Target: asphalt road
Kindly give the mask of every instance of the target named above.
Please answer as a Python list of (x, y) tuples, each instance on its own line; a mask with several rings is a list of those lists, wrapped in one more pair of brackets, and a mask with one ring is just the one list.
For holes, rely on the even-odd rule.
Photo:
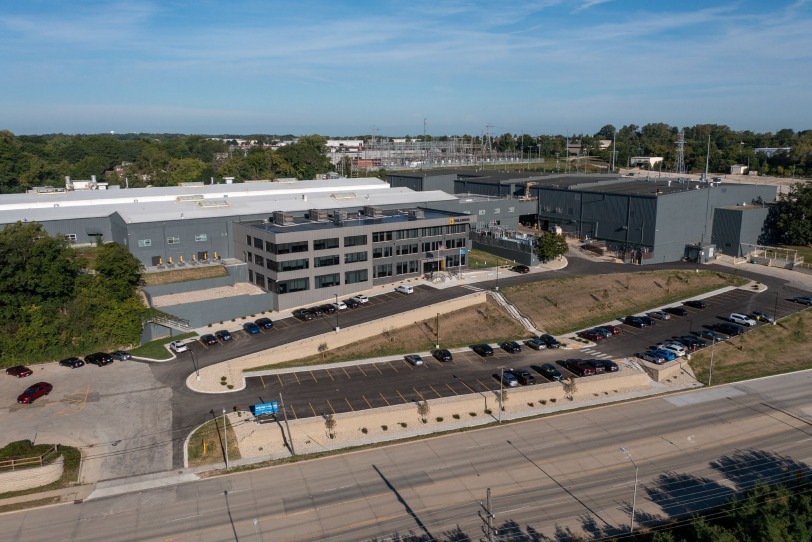
[[(700, 511), (761, 480), (772, 482), (812, 474), (812, 399), (809, 394), (812, 372), (808, 371), (739, 384), (692, 391), (385, 447), (75, 504), (0, 515), (0, 532), (13, 541), (191, 539), (204, 541), (225, 540), (369, 540), (412, 533), (416, 540), (430, 540), (456, 531), (474, 540), (482, 537), (481, 502), (490, 487), (496, 528), (503, 534), (511, 532), (514, 540), (550, 538), (564, 539), (581, 530), (599, 537), (628, 532), (636, 465), (639, 469), (635, 525), (651, 525), (666, 517), (683, 516)], [(634, 463), (619, 449), (623, 446)]]

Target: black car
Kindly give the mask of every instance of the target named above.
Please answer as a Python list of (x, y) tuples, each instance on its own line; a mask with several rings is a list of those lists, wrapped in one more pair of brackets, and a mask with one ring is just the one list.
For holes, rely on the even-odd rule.
[(81, 359), (77, 357), (71, 357), (59, 361), (59, 365), (72, 368), (78, 368), (84, 366), (85, 362)]
[(516, 265), (511, 268), (512, 271), (523, 274), (526, 274), (530, 272), (530, 268), (528, 266), (524, 265)]
[(453, 357), (450, 351), (446, 349), (440, 349), (438, 350), (433, 350), (431, 353), (433, 357), (439, 361), (443, 362), (447, 362), (452, 361)]
[(706, 342), (698, 337), (692, 336), (684, 336), (676, 338), (676, 340), (692, 350), (695, 350), (706, 346)]
[(216, 337), (212, 334), (206, 334), (200, 337), (200, 342), (207, 346), (210, 346), (218, 344), (218, 341)]
[(324, 304), (317, 308), (321, 309), (324, 314), (334, 314), (337, 310), (336, 306), (333, 304)]
[(360, 301), (359, 301), (354, 298), (350, 298), (345, 300), (344, 301), (348, 308), (353, 309), (358, 307), (361, 305)]
[(614, 362), (610, 360), (593, 360), (591, 363), (596, 366), (601, 366), (606, 373), (619, 371), (618, 365)]
[(266, 330), (271, 328), (273, 327), (273, 323), (271, 319), (266, 317), (264, 317), (257, 319), (254, 323), (259, 327)]
[(113, 363), (113, 358), (108, 353), (100, 352), (90, 354), (84, 358), (85, 363), (89, 364), (93, 364), (101, 367)]
[(215, 331), (215, 335), (219, 340), (224, 342), (232, 340), (232, 336), (229, 331), (225, 330), (220, 330), (216, 332)]
[(493, 348), (487, 344), (479, 344), (471, 346), (471, 349), (477, 354), (483, 357), (493, 356), (494, 354)]
[(309, 321), (315, 319), (315, 314), (311, 311), (307, 309), (297, 309), (293, 311), (293, 316), (298, 319), (304, 321)]
[(605, 372), (605, 368), (601, 360), (585, 360), (584, 362), (589, 366), (593, 368), (595, 374), (602, 374)]
[(129, 352), (121, 350), (117, 350), (110, 353), (113, 359), (121, 361), (130, 360), (132, 359), (132, 355)]
[(688, 313), (688, 311), (681, 307), (668, 307), (663, 309), (664, 312), (678, 316), (686, 316)]
[(731, 336), (736, 336), (740, 335), (745, 332), (742, 326), (728, 322), (724, 322), (712, 326), (714, 330), (726, 335)]
[(516, 353), (521, 352), (521, 346), (518, 342), (514, 341), (506, 341), (499, 344), (502, 349), (509, 353)]
[(707, 303), (701, 300), (689, 300), (684, 302), (684, 305), (694, 308), (699, 309), (703, 309), (707, 307)]
[(541, 350), (547, 348), (546, 344), (538, 339), (532, 338), (523, 341), (523, 344), (528, 347), (535, 350)]
[(316, 306), (314, 307), (309, 307), (307, 310), (311, 312), (316, 317), (320, 316), (324, 314), (324, 310), (320, 306)]
[(555, 349), (560, 347), (560, 342), (552, 336), (548, 334), (543, 334), (538, 337), (538, 340), (544, 343), (547, 348)]
[(641, 317), (633, 316), (628, 316), (622, 321), (626, 324), (634, 327), (641, 328), (647, 327), (646, 323)]
[(524, 369), (511, 369), (510, 373), (511, 372), (516, 378), (521, 385), (528, 385), (535, 384), (536, 380), (534, 376), (528, 371)]
[(639, 318), (641, 319), (646, 326), (652, 326), (656, 325), (656, 320), (647, 316), (640, 316)]
[(548, 363), (544, 363), (538, 371), (545, 378), (552, 381), (557, 381), (561, 380), (562, 376), (561, 372), (552, 364)]

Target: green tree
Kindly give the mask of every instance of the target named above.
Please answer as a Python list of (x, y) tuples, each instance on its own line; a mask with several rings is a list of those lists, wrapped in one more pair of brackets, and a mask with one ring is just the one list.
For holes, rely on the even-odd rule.
[(332, 164), (327, 154), (326, 138), (317, 135), (301, 136), (298, 141), (281, 148), (275, 153), (283, 158), (291, 167), (299, 179), (313, 179), (318, 174), (332, 171)]
[(133, 296), (136, 288), (140, 283), (141, 275), (143, 271), (143, 265), (138, 258), (131, 254), (127, 248), (115, 242), (103, 244), (97, 255), (95, 268), (97, 276), (108, 293), (117, 301), (123, 301)]
[(168, 180), (170, 184), (175, 185), (185, 182), (193, 182), (198, 180), (207, 166), (200, 160), (196, 158), (183, 158), (181, 159), (171, 159), (167, 166)]
[(794, 245), (807, 245), (812, 244), (812, 182), (794, 184), (786, 194), (781, 194), (777, 203), (771, 208), (766, 222), (763, 241)]
[(542, 232), (536, 239), (537, 241), (535, 251), (540, 261), (545, 262), (552, 260), (561, 256), (568, 251), (568, 247), (566, 238), (563, 234), (559, 235), (548, 232)]

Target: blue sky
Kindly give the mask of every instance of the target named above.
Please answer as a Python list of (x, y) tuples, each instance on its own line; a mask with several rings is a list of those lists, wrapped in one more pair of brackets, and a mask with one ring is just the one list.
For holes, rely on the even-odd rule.
[(378, 132), (382, 135), (420, 135), (425, 121), (427, 134), (482, 134), (490, 124), (492, 133), (594, 133), (606, 124), (664, 122), (677, 126), (710, 123), (726, 124), (737, 130), (812, 129), (812, 2), (750, 0), (716, 2), (644, 0), (410, 1), (204, 0), (105, 1), (3, 0), (0, 12), (0, 127), (16, 134), (130, 132), (322, 134), (336, 136)]

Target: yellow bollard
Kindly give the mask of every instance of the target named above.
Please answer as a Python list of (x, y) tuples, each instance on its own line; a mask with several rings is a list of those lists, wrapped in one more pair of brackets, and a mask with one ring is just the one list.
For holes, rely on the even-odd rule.
[(202, 451), (204, 458), (206, 455), (206, 441), (204, 440), (202, 440), (202, 444), (203, 452)]

